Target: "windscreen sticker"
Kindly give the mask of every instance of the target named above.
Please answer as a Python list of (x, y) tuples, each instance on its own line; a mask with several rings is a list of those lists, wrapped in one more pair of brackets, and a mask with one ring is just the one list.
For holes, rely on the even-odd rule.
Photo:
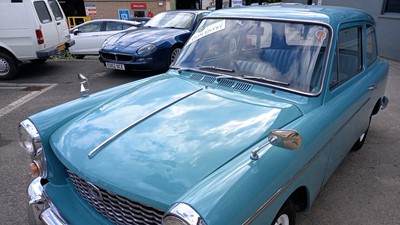
[(188, 45), (189, 44), (202, 38), (206, 36), (214, 33), (225, 29), (225, 20), (223, 20), (212, 24), (208, 26), (200, 32), (197, 32), (191, 36), (190, 40), (188, 41)]
[(318, 30), (317, 32), (316, 30), (315, 36), (320, 43), (321, 43), (326, 39), (327, 35), (327, 33), (323, 30)]

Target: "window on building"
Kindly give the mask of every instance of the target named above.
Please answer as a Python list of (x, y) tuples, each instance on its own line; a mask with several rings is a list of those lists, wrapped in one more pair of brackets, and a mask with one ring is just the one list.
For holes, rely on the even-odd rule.
[(400, 13), (400, 1), (398, 0), (386, 0), (384, 6), (384, 13)]

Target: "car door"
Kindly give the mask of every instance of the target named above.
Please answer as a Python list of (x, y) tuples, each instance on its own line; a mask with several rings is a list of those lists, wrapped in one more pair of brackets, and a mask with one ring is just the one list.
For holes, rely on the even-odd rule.
[(362, 133), (368, 128), (370, 115), (371, 102), (371, 93), (369, 89), (370, 79), (365, 70), (363, 37), (365, 27), (363, 22), (356, 23), (342, 24), (338, 33), (333, 60), (333, 64), (329, 79), (329, 90), (326, 95), (325, 102), (325, 106), (329, 109), (333, 135), (332, 144), (327, 171), (326, 178), (329, 178), (336, 168), (344, 158)]
[(46, 1), (38, 0), (40, 1), (35, 1), (33, 2), (40, 24), (40, 30), (42, 34), (43, 38), (44, 45), (40, 45), (42, 49), (41, 50), (52, 47), (57, 46), (60, 42), (60, 38), (58, 34), (57, 28), (55, 25), (54, 17), (53, 17)]
[(98, 54), (98, 52), (101, 46), (102, 42), (101, 35), (102, 31), (103, 21), (93, 21), (83, 24), (72, 30), (72, 39), (75, 40), (75, 45), (73, 46), (69, 49), (72, 54)]
[(69, 38), (69, 30), (68, 25), (66, 21), (65, 16), (57, 0), (48, 0), (48, 6), (49, 4), (50, 11), (53, 16), (55, 20), (56, 29), (57, 31), (57, 35), (59, 39), (59, 43), (65, 43)]

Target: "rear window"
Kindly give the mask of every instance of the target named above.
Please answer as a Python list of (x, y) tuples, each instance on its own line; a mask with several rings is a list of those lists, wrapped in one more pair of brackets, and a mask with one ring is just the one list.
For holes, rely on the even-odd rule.
[(50, 23), (52, 20), (52, 19), (49, 12), (47, 7), (44, 1), (35, 1), (34, 4), (35, 9), (39, 18), (40, 22), (44, 24), (46, 23)]
[(55, 0), (50, 0), (48, 1), (51, 11), (52, 11), (55, 18), (55, 20), (60, 21), (58, 20), (63, 20), (63, 15), (61, 10), (58, 4)]

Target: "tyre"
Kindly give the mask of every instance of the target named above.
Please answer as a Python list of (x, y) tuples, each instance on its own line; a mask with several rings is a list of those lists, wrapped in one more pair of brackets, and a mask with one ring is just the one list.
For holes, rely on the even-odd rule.
[(181, 51), (181, 48), (180, 47), (176, 47), (174, 48), (173, 48), (170, 54), (169, 61), (169, 65), (171, 65), (174, 61), (175, 63), (175, 61), (179, 55)]
[(16, 61), (13, 57), (6, 53), (2, 52), (0, 52), (0, 80), (5, 80), (14, 78), (17, 75), (18, 71), (18, 66)]
[(279, 211), (274, 220), (272, 224), (273, 225), (295, 225), (296, 215), (295, 207), (293, 202), (290, 199), (285, 202), (285, 203)]
[(351, 151), (356, 151), (360, 150), (363, 146), (365, 142), (369, 129), (371, 120), (371, 115), (370, 117), (367, 129), (366, 130), (357, 140), (352, 147)]

